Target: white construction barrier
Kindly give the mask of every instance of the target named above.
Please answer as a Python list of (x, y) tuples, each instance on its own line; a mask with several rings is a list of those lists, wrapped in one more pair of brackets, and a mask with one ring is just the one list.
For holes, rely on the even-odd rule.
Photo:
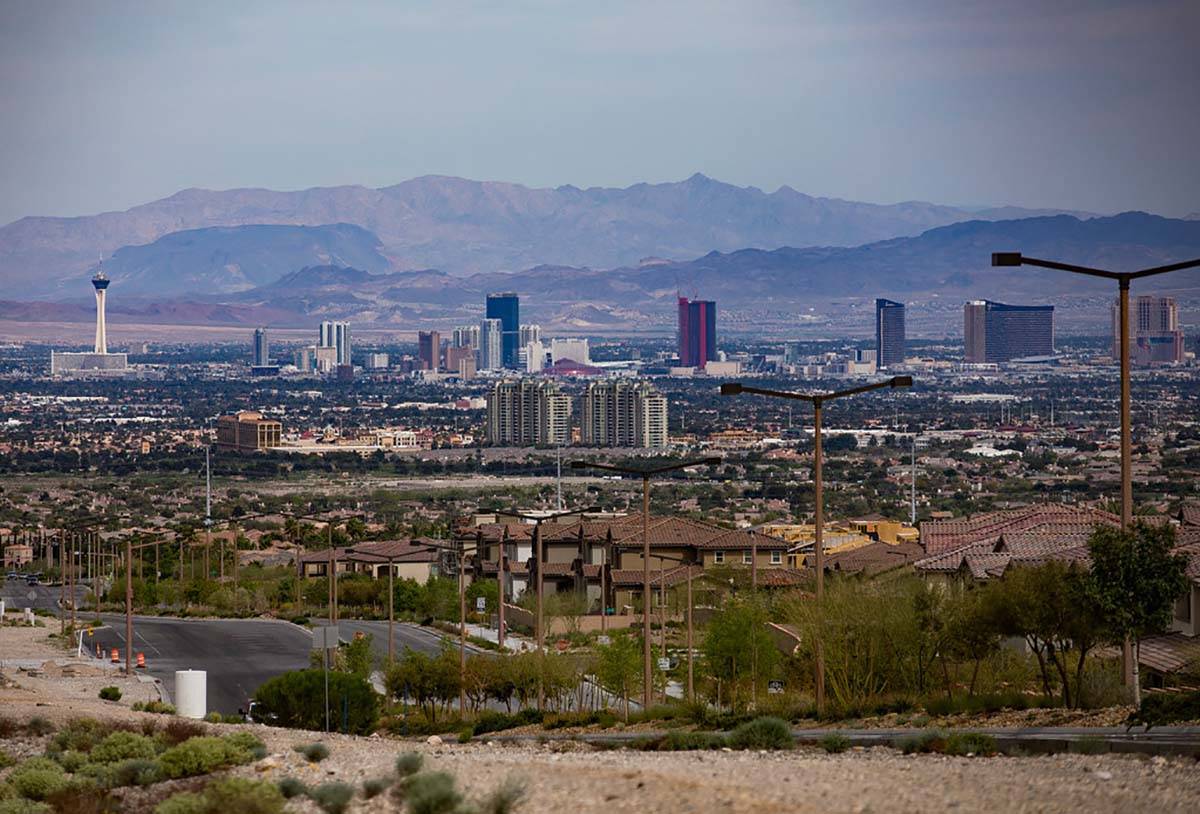
[(206, 671), (196, 670), (183, 670), (175, 672), (175, 707), (178, 715), (195, 719), (203, 719), (206, 714)]

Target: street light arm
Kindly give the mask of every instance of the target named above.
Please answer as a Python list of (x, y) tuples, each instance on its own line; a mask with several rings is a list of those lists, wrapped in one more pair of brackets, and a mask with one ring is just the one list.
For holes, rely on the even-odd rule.
[[(722, 459), (718, 457), (707, 457), (699, 459), (694, 459), (665, 466), (649, 468), (637, 468), (577, 460), (570, 462), (569, 467), (576, 470), (591, 469), (596, 469), (643, 477), (704, 465), (715, 465), (721, 463)], [(573, 514), (578, 512), (571, 512), (567, 514)]]
[(1142, 270), (1124, 275), (1130, 279), (1137, 279), (1174, 271), (1191, 268), (1200, 267), (1200, 259), (1193, 260), (1157, 267)]
[(722, 385), (720, 391), (721, 395), (736, 395), (745, 393), (798, 400), (814, 403), (821, 397), (812, 395), (787, 391), (781, 391), (750, 386), (735, 382)]
[(525, 520), (530, 520), (536, 522), (542, 522), (578, 514), (582, 514), (601, 511), (601, 507), (597, 506), (582, 508), (554, 513), (548, 515), (524, 513), (508, 510), (495, 510), (494, 514)]
[(818, 397), (821, 401), (831, 400), (885, 388), (908, 387), (912, 386), (912, 378), (908, 376), (896, 376), (884, 381), (877, 382), (850, 389), (828, 393)]
[(1120, 273), (1076, 265), (1038, 259), (1025, 256), (1020, 253), (1008, 252), (992, 253), (992, 267), (1012, 267), (1025, 265), (1065, 271), (1080, 274), (1118, 280), (1128, 276)]
[(912, 385), (912, 378), (908, 376), (897, 376), (886, 380), (840, 391), (815, 394), (807, 394), (754, 387), (738, 383), (731, 383), (731, 385), (722, 385), (721, 391), (722, 395), (734, 395), (742, 393), (747, 393), (782, 398), (806, 401), (815, 405), (822, 402), (884, 388), (906, 387)]

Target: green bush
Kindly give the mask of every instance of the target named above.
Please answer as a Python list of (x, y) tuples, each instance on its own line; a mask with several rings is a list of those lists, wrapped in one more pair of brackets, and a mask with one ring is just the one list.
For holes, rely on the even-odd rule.
[(482, 801), (481, 809), (483, 814), (512, 814), (520, 804), (527, 797), (527, 785), (523, 779), (509, 776), (501, 784)]
[(173, 705), (156, 700), (147, 702), (135, 702), (132, 706), (133, 711), (142, 711), (150, 713), (173, 715), (177, 712)]
[(938, 730), (929, 730), (901, 739), (897, 744), (904, 754), (943, 753), (945, 749), (947, 734)]
[(658, 751), (689, 751), (722, 749), (727, 744), (726, 739), (720, 735), (711, 733), (674, 731), (669, 733), (654, 745)]
[(397, 757), (395, 767), (397, 775), (402, 778), (414, 775), (420, 771), (423, 765), (423, 754), (416, 752), (407, 752), (401, 754)]
[(790, 749), (795, 745), (789, 724), (781, 719), (772, 717), (760, 717), (739, 726), (733, 730), (728, 739), (729, 746), (735, 749), (762, 750)]
[(544, 719), (543, 714), (536, 709), (528, 708), (514, 714), (508, 714), (488, 711), (482, 714), (476, 719), (473, 728), (473, 734), (477, 736), (485, 734), (528, 725), (542, 723)]
[(0, 814), (51, 814), (52, 808), (47, 804), (22, 798), (15, 798), (13, 799), (0, 799)]
[(154, 814), (208, 814), (209, 809), (205, 798), (199, 794), (188, 792), (184, 792), (170, 797), (158, 804), (154, 810)]
[(221, 713), (215, 710), (205, 714), (204, 720), (209, 723), (223, 723), (223, 717)]
[(246, 763), (266, 757), (267, 751), (264, 742), (249, 731), (242, 730), (222, 736), (223, 740), (236, 750), (244, 753), (245, 757), (236, 761), (240, 763)]
[(71, 721), (54, 736), (47, 750), (53, 752), (63, 752), (71, 750), (87, 753), (98, 743), (111, 733), (112, 728), (93, 719), (87, 718), (79, 718)]
[(105, 686), (99, 692), (99, 698), (111, 701), (119, 701), (122, 696), (121, 690), (115, 686)]
[(47, 719), (41, 716), (35, 716), (30, 719), (25, 728), (28, 733), (34, 736), (42, 736), (50, 734), (55, 731), (55, 726)]
[(154, 757), (157, 751), (154, 741), (145, 736), (123, 731), (119, 731), (111, 734), (95, 745), (89, 754), (89, 761), (93, 763), (111, 763), (134, 758), (150, 759)]
[(192, 738), (206, 735), (209, 731), (204, 725), (192, 720), (183, 718), (172, 718), (165, 726), (160, 735), (163, 741), (169, 746), (177, 745)]
[(975, 732), (954, 732), (946, 739), (945, 748), (945, 754), (961, 756), (973, 755), (978, 756), (987, 756), (996, 754), (998, 750), (995, 738), (987, 734)]
[(210, 814), (280, 814), (284, 809), (284, 797), (275, 785), (267, 782), (236, 777), (229, 777), (210, 782), (203, 792)]
[(72, 750), (67, 752), (57, 753), (53, 755), (66, 772), (73, 773), (77, 772), (88, 760), (88, 754)]
[(346, 783), (334, 782), (323, 784), (309, 791), (308, 796), (327, 814), (343, 814), (354, 796), (354, 788)]
[(160, 759), (166, 778), (172, 779), (212, 773), (218, 769), (233, 765), (250, 762), (250, 755), (237, 745), (218, 737), (203, 736), (189, 739), (165, 751)]
[(412, 776), (405, 782), (405, 792), (409, 814), (454, 814), (463, 803), (463, 797), (456, 787), (455, 777), (445, 772), (424, 772)]
[(296, 747), (296, 751), (300, 753), (309, 761), (313, 763), (319, 763), (330, 755), (330, 749), (324, 744), (319, 742), (309, 744), (301, 745)]
[(1154, 726), (1166, 725), (1177, 722), (1200, 719), (1200, 691), (1182, 693), (1153, 693), (1144, 697), (1138, 710), (1129, 716), (1126, 722), (1128, 726), (1143, 725), (1147, 730)]
[(286, 799), (307, 795), (308, 791), (307, 785), (297, 778), (291, 777), (286, 777), (279, 781), (278, 787), (283, 797)]
[(381, 777), (379, 778), (374, 778), (364, 781), (362, 789), (362, 794), (365, 799), (372, 799), (387, 790), (392, 785), (392, 778), (388, 777)]
[(85, 778), (100, 788), (112, 788), (118, 785), (115, 765), (103, 763), (85, 763), (76, 774), (76, 778)]
[(847, 751), (851, 745), (850, 739), (841, 733), (836, 732), (832, 732), (825, 735), (818, 741), (818, 745), (827, 753), (836, 754)]
[(15, 765), (16, 759), (0, 748), (0, 770)]
[[(255, 718), (265, 723), (272, 714), (271, 723), (286, 727), (319, 730), (325, 726), (325, 678), (322, 670), (302, 670), (285, 673), (264, 683), (255, 694)], [(377, 726), (379, 715), (379, 697), (365, 678), (345, 673), (330, 672), (328, 676), (331, 713), (332, 722), (342, 731), (344, 718), (346, 723), (345, 732), (363, 735), (370, 734)]]
[(162, 766), (157, 760), (138, 758), (133, 758), (119, 763), (114, 767), (115, 785), (120, 786), (147, 786), (152, 785), (164, 779)]
[(35, 757), (23, 762), (11, 770), (7, 781), (20, 796), (33, 800), (42, 800), (63, 787), (67, 782), (66, 774), (59, 764), (47, 758)]

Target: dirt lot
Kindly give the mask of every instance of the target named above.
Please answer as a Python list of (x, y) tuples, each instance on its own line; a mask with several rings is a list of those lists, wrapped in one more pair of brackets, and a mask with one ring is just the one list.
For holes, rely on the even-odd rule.
[[(1146, 758), (1123, 755), (961, 758), (934, 755), (906, 756), (885, 747), (830, 756), (812, 747), (781, 753), (713, 752), (646, 753), (621, 750), (599, 751), (574, 742), (509, 746), (485, 742), (432, 744), (378, 737), (365, 738), (246, 726), (267, 743), (269, 755), (259, 763), (234, 770), (238, 774), (276, 780), (292, 775), (311, 785), (337, 780), (360, 785), (366, 779), (390, 775), (398, 753), (418, 750), (426, 755), (426, 768), (452, 772), (470, 797), (479, 798), (513, 775), (527, 782), (528, 798), (519, 810), (531, 814), (646, 812), (736, 812), (985, 811), (1192, 812), (1200, 810), (1200, 765), (1193, 759)], [(6, 669), (20, 687), (0, 689), (0, 715), (22, 721), (38, 715), (60, 725), (77, 716), (166, 723), (167, 717), (132, 712), (127, 704), (154, 696), (152, 687), (105, 673), (70, 678), (50, 674), (37, 678)], [(0, 628), (0, 657), (49, 658), (62, 653), (46, 637), (47, 629)], [(147, 811), (168, 792), (198, 785), (196, 780), (162, 784), (147, 790), (118, 789), (124, 811)], [(8, 739), (2, 748), (20, 758), (42, 753), (48, 738), (24, 735)], [(320, 764), (310, 764), (292, 748), (318, 740), (329, 745), (331, 756)], [(357, 797), (350, 811), (379, 812), (399, 810), (386, 794), (369, 802)], [(117, 683), (127, 691), (120, 703), (101, 702), (95, 695), (104, 683)], [(313, 802), (296, 798), (287, 805), (295, 812), (317, 812)], [(238, 727), (214, 724), (210, 729), (230, 731)]]

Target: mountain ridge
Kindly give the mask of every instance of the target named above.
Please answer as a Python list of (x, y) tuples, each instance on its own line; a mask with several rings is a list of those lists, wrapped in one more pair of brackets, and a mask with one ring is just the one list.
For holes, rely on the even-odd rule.
[[(501, 181), (483, 182), (449, 176), (426, 175), (377, 189), (353, 184), (281, 192), (257, 186), (217, 191), (194, 186), (126, 210), (71, 217), (27, 216), (0, 228), (0, 280), (42, 294), (54, 293), (62, 283), (91, 273), (101, 252), (107, 257), (123, 247), (147, 246), (171, 233), (203, 228), (260, 225), (319, 226), (343, 223), (358, 226), (380, 239), (380, 253), (395, 271), (434, 267), (458, 276), (495, 271), (519, 271), (541, 263), (599, 267), (629, 266), (646, 255), (686, 261), (713, 249), (728, 251), (747, 246), (765, 248), (804, 245), (853, 246), (888, 238), (917, 235), (930, 228), (981, 217), (977, 212), (920, 201), (878, 204), (806, 195), (785, 184), (770, 193), (753, 186), (739, 187), (697, 173), (683, 181), (613, 187), (532, 187)], [(1002, 207), (993, 210), (1008, 217), (1026, 211)]]

